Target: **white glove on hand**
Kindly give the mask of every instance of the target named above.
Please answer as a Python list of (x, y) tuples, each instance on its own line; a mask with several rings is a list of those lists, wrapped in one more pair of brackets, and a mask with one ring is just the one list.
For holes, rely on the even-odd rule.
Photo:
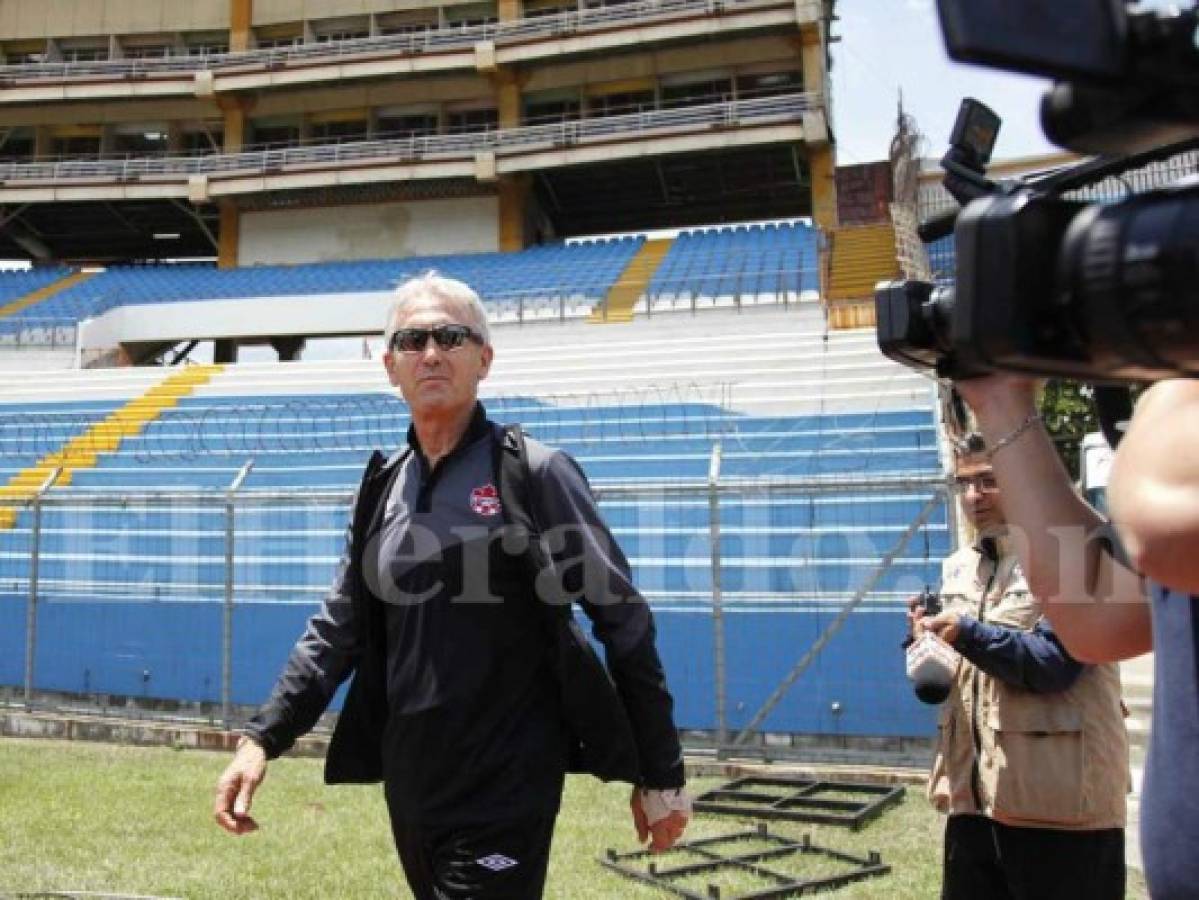
[(651, 827), (675, 812), (680, 812), (688, 821), (692, 815), (692, 801), (685, 788), (661, 790), (649, 789), (640, 789), (642, 805), (648, 823)]
[(640, 843), (650, 842), (650, 852), (660, 853), (670, 849), (684, 833), (692, 811), (691, 799), (684, 788), (660, 790), (633, 787), (630, 803), (634, 825)]

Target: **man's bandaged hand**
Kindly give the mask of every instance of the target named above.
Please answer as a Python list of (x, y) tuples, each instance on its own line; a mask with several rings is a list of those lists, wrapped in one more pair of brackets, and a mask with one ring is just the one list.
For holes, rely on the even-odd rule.
[(686, 820), (692, 817), (692, 800), (684, 788), (664, 790), (640, 789), (642, 800), (642, 807), (645, 813), (648, 825), (653, 826), (674, 812), (680, 812)]
[(647, 839), (651, 840), (650, 849), (656, 853), (670, 849), (682, 834), (692, 814), (692, 800), (684, 788), (662, 790), (634, 788), (631, 800), (632, 811), (639, 840), (644, 843)]

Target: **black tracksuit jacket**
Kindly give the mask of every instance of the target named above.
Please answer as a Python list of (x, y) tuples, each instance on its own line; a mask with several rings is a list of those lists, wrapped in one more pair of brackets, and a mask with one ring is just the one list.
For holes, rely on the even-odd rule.
[[(269, 699), (245, 728), (275, 758), (315, 724), (344, 678), (354, 676), (329, 749), (325, 773), (327, 783), (385, 781), (392, 817), (419, 824), (454, 824), (549, 814), (557, 810), (563, 772), (571, 765), (569, 711), (601, 706), (603, 685), (580, 684), (565, 700), (554, 663), (556, 634), (536, 607), (526, 555), (498, 530), (506, 524), (496, 462), (504, 434), (479, 407), (459, 445), (431, 472), (410, 428), (409, 447), (386, 460), (376, 452), (368, 465), (354, 503), (345, 548), (332, 587), (295, 647)], [(632, 585), (627, 561), (603, 523), (581, 470), (568, 455), (529, 441), (528, 458), (537, 516), (546, 533), (565, 525), (565, 538), (549, 541), (562, 590), (590, 616), (631, 731), (638, 771), (612, 775), (651, 787), (677, 787), (683, 784), (682, 758), (649, 608)], [(628, 738), (614, 727), (612, 741)]]

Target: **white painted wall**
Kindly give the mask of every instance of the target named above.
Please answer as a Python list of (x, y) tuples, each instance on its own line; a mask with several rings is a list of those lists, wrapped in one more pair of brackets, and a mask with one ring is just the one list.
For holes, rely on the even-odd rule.
[(70, 369), (75, 367), (76, 359), (75, 350), (72, 348), (59, 350), (0, 350), (0, 372), (20, 372)]
[(265, 336), (363, 334), (381, 334), (392, 299), (391, 292), (311, 295), (299, 297), (222, 300), (133, 305), (118, 307), (79, 325), (79, 344), (82, 351), (111, 348), (120, 342), (140, 342)]
[(239, 265), (285, 264), (459, 253), (494, 252), (498, 250), (498, 200), (494, 197), (470, 197), (381, 204), (366, 204), (296, 210), (276, 210), (244, 213), (241, 220)]

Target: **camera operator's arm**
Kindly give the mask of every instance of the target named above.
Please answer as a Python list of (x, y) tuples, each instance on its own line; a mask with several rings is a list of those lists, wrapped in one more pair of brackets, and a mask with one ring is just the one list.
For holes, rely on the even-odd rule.
[(985, 622), (953, 612), (945, 612), (925, 621), (924, 627), (935, 633), (980, 670), (1008, 684), (1036, 693), (1050, 693), (1064, 690), (1070, 687), (1082, 671), (1082, 664), (1071, 657), (1045, 619), (1038, 620), (1031, 631), (1024, 631), (992, 623)]
[(1118, 448), (1108, 490), (1113, 520), (1134, 567), (1144, 575), (1180, 591), (1199, 594), (1199, 566), (1196, 562), (1199, 540), (1199, 382), (1181, 379), (1158, 382), (1141, 395), (1127, 433)]
[(1045, 429), (1034, 420), (1036, 381), (1022, 377), (997, 374), (958, 383), (955, 387), (972, 408), (993, 455), (991, 461), (1002, 495), (1003, 511), (1030, 590), (1040, 600), (1066, 648), (1081, 662), (1103, 662), (1129, 658), (1151, 650), (1150, 613), (1140, 577), (1116, 562), (1101, 535), (1107, 523), (1078, 495)]

